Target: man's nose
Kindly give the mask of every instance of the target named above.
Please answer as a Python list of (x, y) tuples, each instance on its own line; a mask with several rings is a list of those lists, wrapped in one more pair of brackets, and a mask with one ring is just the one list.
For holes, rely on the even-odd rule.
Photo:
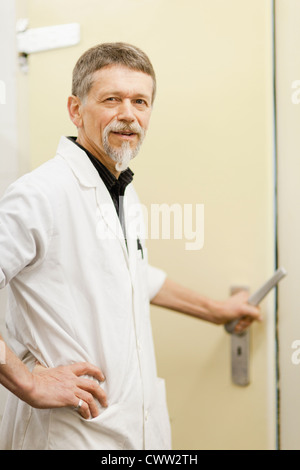
[(130, 100), (124, 100), (120, 105), (118, 111), (118, 120), (123, 121), (132, 122), (136, 120), (136, 118), (134, 112), (134, 108)]

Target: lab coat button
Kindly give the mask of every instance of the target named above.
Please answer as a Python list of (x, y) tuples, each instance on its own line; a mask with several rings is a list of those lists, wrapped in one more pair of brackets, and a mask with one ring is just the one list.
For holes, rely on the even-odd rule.
[(147, 410), (145, 410), (145, 421), (147, 421), (149, 417), (149, 411)]

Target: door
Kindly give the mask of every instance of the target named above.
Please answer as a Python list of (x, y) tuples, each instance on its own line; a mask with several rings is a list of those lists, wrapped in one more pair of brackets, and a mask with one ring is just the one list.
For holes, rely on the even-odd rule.
[[(272, 49), (272, 2), (268, 0), (97, 0), (27, 0), (29, 24), (31, 28), (67, 23), (79, 22), (81, 26), (81, 41), (77, 46), (29, 55), (29, 112), (30, 142), (28, 149), (32, 168), (53, 157), (60, 135), (75, 135), (75, 130), (67, 115), (66, 102), (70, 93), (72, 67), (81, 53), (98, 42), (121, 41), (133, 43), (149, 54), (157, 73), (158, 91), (149, 132), (140, 154), (132, 164), (135, 186), (149, 214), (154, 204), (189, 206), (193, 212), (198, 204), (204, 206), (204, 223), (196, 229), (204, 231), (204, 243), (187, 250), (187, 234), (178, 239), (174, 234), (178, 226), (172, 226), (168, 239), (149, 237), (148, 246), (151, 263), (165, 269), (171, 278), (217, 300), (228, 297), (232, 285), (247, 285), (252, 291), (273, 272), (275, 265), (274, 220), (274, 173)], [(222, 328), (158, 308), (152, 308), (152, 319), (159, 375), (165, 378), (172, 429), (174, 449), (272, 449), (276, 447), (275, 303), (271, 294), (262, 304), (264, 322), (251, 327), (250, 384), (246, 387), (235, 386), (231, 381), (230, 362), (230, 337)], [(196, 228), (197, 222), (195, 214), (191, 226)]]

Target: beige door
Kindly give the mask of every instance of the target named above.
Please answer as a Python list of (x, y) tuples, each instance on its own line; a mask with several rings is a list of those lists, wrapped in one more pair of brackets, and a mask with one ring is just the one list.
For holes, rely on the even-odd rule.
[[(27, 0), (29, 24), (31, 28), (76, 22), (81, 24), (81, 40), (79, 45), (30, 55), (28, 59), (30, 160), (32, 169), (53, 156), (60, 136), (76, 134), (67, 114), (66, 102), (70, 89), (72, 68), (79, 55), (89, 47), (101, 42), (122, 41), (133, 43), (149, 54), (157, 73), (158, 91), (149, 132), (142, 151), (132, 165), (135, 175), (135, 185), (142, 201), (149, 209), (152, 204), (185, 205), (195, 209), (198, 204), (204, 206), (204, 224), (198, 230), (204, 230), (204, 244), (195, 249), (187, 249), (187, 234), (178, 239), (170, 233), (170, 240), (149, 238), (150, 261), (166, 270), (171, 278), (215, 299), (227, 298), (231, 285), (242, 284), (253, 290), (271, 274), (274, 268), (273, 93), (272, 68), (272, 2), (266, 0), (65, 0)], [(270, 295), (261, 306), (265, 321), (251, 328), (250, 384), (245, 388), (232, 384), (230, 370), (230, 336), (219, 327), (157, 308), (152, 309), (153, 326), (159, 374), (166, 379), (174, 449), (273, 449), (276, 445), (276, 383), (274, 298)]]

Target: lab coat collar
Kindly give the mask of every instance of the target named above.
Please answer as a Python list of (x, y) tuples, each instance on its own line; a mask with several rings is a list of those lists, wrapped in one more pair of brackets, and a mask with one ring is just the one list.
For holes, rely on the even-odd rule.
[[(95, 188), (96, 192), (97, 205), (102, 216), (114, 236), (118, 238), (121, 244), (125, 257), (129, 263), (128, 253), (122, 228), (119, 219), (109, 192), (94, 166), (83, 150), (68, 138), (63, 136), (60, 140), (57, 152), (68, 164), (71, 168), (75, 176), (82, 185), (86, 187)], [(129, 241), (129, 253), (132, 252), (131, 244)], [(125, 219), (127, 210), (125, 205)]]
[(64, 136), (62, 136), (58, 145), (57, 154), (64, 158), (71, 168), (74, 174), (79, 181), (83, 186), (90, 187), (97, 187), (100, 179), (97, 171), (86, 155), (84, 151), (71, 140)]

